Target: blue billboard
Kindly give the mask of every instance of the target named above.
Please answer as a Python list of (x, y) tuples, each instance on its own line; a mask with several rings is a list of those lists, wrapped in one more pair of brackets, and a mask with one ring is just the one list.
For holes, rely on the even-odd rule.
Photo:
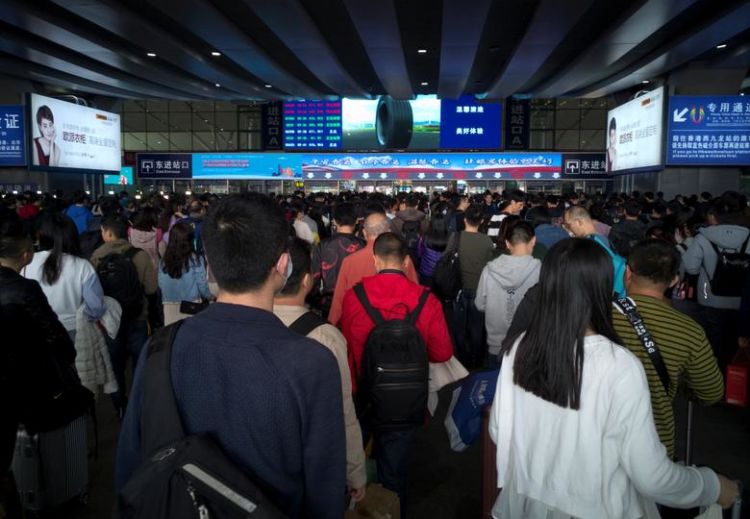
[(669, 101), (666, 165), (733, 165), (750, 165), (750, 101), (742, 96), (672, 96)]
[(122, 166), (121, 169), (120, 174), (108, 175), (104, 175), (103, 181), (104, 185), (119, 185), (124, 187), (133, 185), (133, 166)]
[(470, 95), (465, 95), (455, 100), (443, 99), (441, 103), (441, 109), (440, 148), (447, 149), (499, 149), (501, 145), (501, 103), (479, 103)]
[(302, 178), (302, 154), (268, 153), (207, 153), (205, 154), (193, 154), (193, 163), (192, 172), (193, 178), (212, 179), (273, 179), (277, 180)]
[(21, 105), (4, 105), (0, 107), (0, 166), (26, 166), (25, 138), (24, 125), (24, 107)]
[(136, 160), (137, 164), (138, 177), (142, 179), (190, 179), (192, 176), (192, 154), (188, 153), (139, 153)]

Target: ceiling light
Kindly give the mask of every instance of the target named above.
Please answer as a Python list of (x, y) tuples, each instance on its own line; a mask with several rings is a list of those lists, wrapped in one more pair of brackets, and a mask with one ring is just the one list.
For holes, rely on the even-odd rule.
[(416, 51), (420, 54), (425, 54), (427, 53), (427, 49), (419, 49)]
[(425, 81), (426, 82), (421, 82), (421, 86), (428, 86), (429, 83)]
[(155, 53), (151, 52), (147, 52), (147, 57), (153, 58), (157, 56)]
[(643, 79), (642, 84), (648, 84), (651, 82), (648, 80), (644, 80)]
[(220, 88), (221, 86), (221, 84), (219, 83), (215, 83), (215, 87)]
[(272, 85), (268, 84), (265, 84), (265, 88), (272, 88)]
[(715, 47), (718, 49), (722, 49), (727, 47), (727, 44), (723, 43), (725, 44), (720, 44)]
[(109, 194), (110, 196), (115, 194), (114, 190), (109, 190), (108, 192), (108, 196)]
[(744, 92), (740, 92), (739, 94), (740, 96), (744, 96), (746, 94)]
[(212, 51), (211, 54), (212, 56), (217, 57), (221, 56), (221, 53), (217, 51)]

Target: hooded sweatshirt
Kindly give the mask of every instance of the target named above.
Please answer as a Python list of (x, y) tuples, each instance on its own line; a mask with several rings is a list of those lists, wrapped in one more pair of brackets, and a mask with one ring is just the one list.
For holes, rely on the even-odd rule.
[(149, 256), (155, 269), (157, 269), (159, 264), (159, 254), (158, 250), (159, 234), (157, 230), (146, 231), (130, 228), (128, 237), (129, 241), (133, 247), (141, 249), (148, 253)]
[(64, 214), (71, 218), (74, 222), (77, 228), (79, 235), (87, 231), (90, 220), (94, 217), (89, 209), (84, 206), (79, 206), (74, 204), (68, 207), (64, 212)]
[(420, 222), (420, 234), (424, 234), (427, 230), (428, 224), (425, 213), (415, 208), (407, 208), (404, 210), (398, 211), (393, 221), (393, 225), (398, 234), (401, 234), (404, 223), (409, 222)]
[[(736, 310), (740, 308), (741, 297), (727, 297), (714, 295), (711, 290), (711, 284), (710, 279), (713, 275), (717, 265), (718, 256), (710, 243), (714, 243), (721, 251), (731, 252), (740, 250), (750, 234), (750, 230), (742, 226), (722, 224), (711, 226), (701, 229), (682, 257), (683, 265), (686, 272), (690, 274), (699, 274), (698, 283), (698, 301), (700, 305), (721, 309), (732, 309)], [(750, 244), (746, 244), (744, 252), (748, 252)]]
[(514, 313), (528, 290), (538, 282), (541, 262), (531, 256), (520, 256), (502, 255), (486, 265), (481, 274), (475, 300), (475, 304), (478, 310), (485, 312), (485, 322), (490, 355), (497, 355), (507, 332), (513, 319)]

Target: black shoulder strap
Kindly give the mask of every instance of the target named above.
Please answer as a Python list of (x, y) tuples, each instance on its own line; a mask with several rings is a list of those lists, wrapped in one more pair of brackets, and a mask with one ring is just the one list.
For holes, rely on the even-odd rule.
[(132, 246), (126, 250), (123, 254), (126, 258), (132, 261), (136, 254), (142, 250), (140, 249)]
[(363, 307), (375, 324), (377, 326), (381, 324), (385, 321), (379, 311), (372, 307), (368, 299), (362, 283), (358, 283), (358, 284), (354, 286), (354, 291)]
[(408, 318), (410, 324), (415, 325), (422, 310), (430, 294), (429, 289), (424, 289), (420, 297), (418, 304), (413, 312), (412, 311)]
[(152, 453), (158, 448), (176, 440), (183, 438), (185, 434), (174, 394), (171, 377), (171, 360), (172, 346), (178, 331), (184, 321), (180, 320), (157, 331), (149, 340), (144, 369), (142, 390), (142, 409), (140, 421), (140, 426), (142, 442), (142, 451), (146, 456)]
[(624, 314), (632, 326), (656, 370), (667, 394), (669, 394), (670, 380), (669, 375), (661, 354), (655, 342), (652, 338), (641, 317), (637, 311), (635, 304), (628, 298), (621, 298), (614, 301), (615, 306)]
[(306, 336), (314, 330), (328, 323), (312, 311), (308, 311), (301, 316), (289, 325), (289, 329), (302, 336)]

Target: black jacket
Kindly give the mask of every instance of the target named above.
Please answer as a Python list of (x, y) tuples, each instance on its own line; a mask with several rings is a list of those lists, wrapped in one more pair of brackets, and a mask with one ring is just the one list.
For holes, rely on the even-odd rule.
[(40, 286), (36, 281), (27, 279), (7, 267), (0, 267), (0, 328), (4, 337), (0, 343), (0, 428), (0, 475), (4, 474), (10, 464), (21, 410), (38, 395), (49, 394), (48, 386), (58, 380), (53, 356), (57, 357), (60, 363), (73, 364), (76, 354), (72, 341), (50, 306)]

